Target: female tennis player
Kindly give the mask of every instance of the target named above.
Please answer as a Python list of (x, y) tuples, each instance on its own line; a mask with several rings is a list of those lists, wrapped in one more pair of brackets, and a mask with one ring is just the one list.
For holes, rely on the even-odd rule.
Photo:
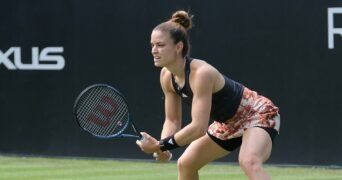
[[(151, 33), (152, 54), (154, 58), (154, 66), (162, 68), (160, 75), (160, 83), (165, 96), (165, 120), (161, 134), (161, 141), (157, 140), (143, 131), (144, 141), (137, 141), (137, 145), (146, 153), (153, 153), (155, 158), (160, 161), (166, 161), (172, 156), (169, 150), (190, 144), (178, 160), (178, 180), (192, 180), (199, 179), (198, 170), (209, 162), (225, 156), (237, 148), (241, 146), (239, 154), (239, 164), (249, 179), (258, 180), (270, 179), (263, 167), (263, 163), (270, 157), (273, 139), (279, 133), (280, 121), (279, 110), (268, 98), (264, 97), (222, 74), (212, 66), (203, 60), (188, 57), (190, 46), (187, 32), (192, 26), (192, 17), (186, 11), (178, 11), (173, 14), (171, 19), (156, 26)], [(191, 106), (191, 122), (182, 128), (182, 101)], [(212, 122), (208, 128), (210, 118)]]

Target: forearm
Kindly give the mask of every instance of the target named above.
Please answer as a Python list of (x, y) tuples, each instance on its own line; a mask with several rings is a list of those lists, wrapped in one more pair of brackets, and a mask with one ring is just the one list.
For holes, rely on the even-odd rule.
[(174, 121), (168, 120), (166, 119), (163, 125), (163, 128), (161, 134), (161, 139), (165, 138), (169, 136), (173, 135), (180, 130), (181, 126), (181, 125), (180, 121)]
[(189, 144), (193, 141), (204, 135), (207, 129), (207, 127), (197, 123), (192, 123), (186, 126), (175, 134), (167, 137), (160, 140), (160, 144), (159, 147), (161, 151), (171, 150), (176, 148), (182, 146)]
[(190, 124), (186, 126), (175, 134), (174, 133), (174, 138), (178, 146), (184, 146), (191, 143), (193, 141), (204, 135), (206, 135), (205, 134), (207, 130), (207, 126), (199, 125), (201, 124), (190, 123)]

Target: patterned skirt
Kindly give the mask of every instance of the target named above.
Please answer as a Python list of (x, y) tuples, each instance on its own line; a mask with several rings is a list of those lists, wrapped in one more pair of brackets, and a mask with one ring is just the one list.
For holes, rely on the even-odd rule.
[(257, 92), (251, 90), (245, 87), (244, 90), (242, 99), (236, 114), (230, 119), (222, 123), (222, 122), (215, 121), (209, 126), (208, 131), (209, 134), (221, 140), (226, 140), (234, 138), (241, 137), (246, 129), (253, 127), (257, 127), (274, 128), (279, 134), (280, 122), (280, 116), (278, 112), (280, 110), (272, 102), (272, 101), (267, 98), (257, 94)]

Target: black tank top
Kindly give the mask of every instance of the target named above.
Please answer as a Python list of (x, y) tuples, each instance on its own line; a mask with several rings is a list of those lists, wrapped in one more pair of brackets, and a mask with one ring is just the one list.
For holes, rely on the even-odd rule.
[[(223, 75), (225, 80), (225, 84), (223, 88), (212, 95), (212, 105), (211, 109), (210, 118), (215, 121), (224, 122), (234, 116), (240, 104), (243, 93), (244, 86), (241, 84)], [(182, 100), (185, 104), (192, 105), (193, 93), (190, 87), (189, 81), (190, 69), (190, 64), (193, 59), (194, 58), (186, 57), (185, 68), (185, 83), (183, 87), (184, 88), (180, 88), (176, 82), (173, 73), (172, 76), (172, 82), (173, 86), (176, 91), (182, 98)]]

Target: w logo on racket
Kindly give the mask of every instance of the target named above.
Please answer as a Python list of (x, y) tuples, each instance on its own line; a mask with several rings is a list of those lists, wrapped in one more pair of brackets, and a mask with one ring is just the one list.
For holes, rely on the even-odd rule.
[(108, 96), (102, 96), (100, 103), (98, 103), (93, 112), (90, 114), (89, 115), (87, 119), (91, 122), (102, 127), (106, 127), (110, 124), (111, 120), (110, 118), (112, 118), (117, 112), (117, 105), (115, 102), (115, 100)]

